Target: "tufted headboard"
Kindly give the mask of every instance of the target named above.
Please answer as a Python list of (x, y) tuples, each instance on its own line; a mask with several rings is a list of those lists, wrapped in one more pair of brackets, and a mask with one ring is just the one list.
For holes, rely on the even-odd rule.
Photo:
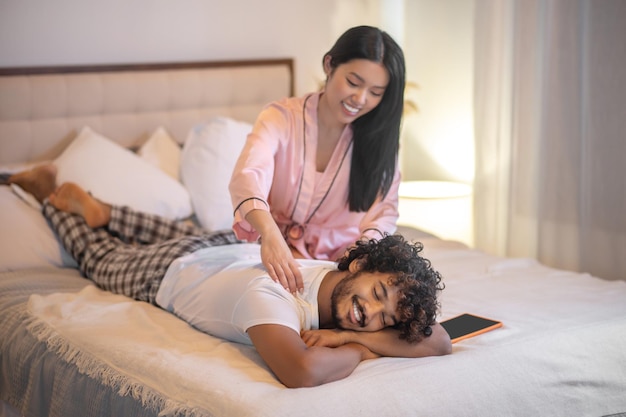
[(17, 163), (50, 159), (58, 155), (83, 126), (89, 126), (126, 147), (139, 146), (156, 127), (163, 126), (181, 144), (191, 127), (213, 116), (221, 115), (252, 123), (263, 106), (273, 100), (294, 94), (293, 59), (269, 59), (262, 60), (222, 61), (129, 65), (11, 68), (0, 68), (0, 163)]

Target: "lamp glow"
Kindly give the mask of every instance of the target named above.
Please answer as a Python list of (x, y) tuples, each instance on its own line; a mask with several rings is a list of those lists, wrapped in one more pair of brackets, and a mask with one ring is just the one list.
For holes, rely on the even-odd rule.
[(399, 189), (399, 216), (398, 224), (415, 227), (435, 235), (443, 239), (459, 241), (473, 247), (472, 206), (472, 188), (469, 184), (445, 181), (407, 181), (401, 183)]

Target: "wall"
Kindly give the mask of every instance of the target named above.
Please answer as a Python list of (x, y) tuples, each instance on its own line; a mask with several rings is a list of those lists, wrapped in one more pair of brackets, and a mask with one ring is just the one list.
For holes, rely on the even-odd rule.
[(349, 27), (360, 24), (377, 25), (388, 31), (405, 49), (408, 78), (419, 83), (422, 89), (412, 93), (422, 110), (419, 114), (409, 116), (405, 123), (403, 152), (407, 155), (419, 154), (419, 164), (406, 165), (404, 179), (458, 179), (469, 181), (473, 173), (473, 159), (467, 161), (473, 150), (473, 138), (468, 132), (471, 116), (471, 52), (473, 0), (156, 0), (113, 0), (99, 1), (77, 0), (0, 0), (0, 67), (115, 63), (189, 61), (215, 59), (294, 57), (296, 68), (296, 94), (303, 94), (316, 88), (323, 77), (321, 58), (339, 35)]
[(296, 89), (299, 94), (317, 87), (318, 80), (322, 78), (321, 57), (330, 47), (338, 35), (351, 26), (358, 24), (377, 24), (376, 12), (377, 1), (293, 0), (179, 0), (118, 0), (96, 1), (72, 0), (0, 0), (0, 67), (18, 66), (179, 61), (250, 58), (287, 57), (296, 58)]
[(403, 162), (404, 177), (408, 179), (433, 180), (450, 180), (472, 183), (474, 174), (473, 97), (473, 26), (474, 0), (406, 0), (405, 5), (405, 49), (408, 79), (419, 84), (419, 90), (408, 91), (408, 96), (416, 101), (420, 109), (418, 114), (409, 115), (405, 120)]

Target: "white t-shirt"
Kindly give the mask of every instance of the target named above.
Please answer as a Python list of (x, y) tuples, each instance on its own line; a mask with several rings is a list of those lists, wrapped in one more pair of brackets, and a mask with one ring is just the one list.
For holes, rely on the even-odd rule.
[(252, 344), (246, 332), (249, 327), (261, 324), (275, 324), (287, 326), (299, 334), (302, 329), (319, 329), (319, 318), (317, 296), (321, 282), (327, 272), (336, 269), (336, 263), (328, 261), (310, 260), (298, 260), (303, 277), (304, 293), (294, 296), (270, 278), (260, 259), (260, 244), (236, 244), (208, 248), (200, 250), (176, 260), (170, 265), (156, 296), (156, 303), (164, 309), (173, 313), (200, 330), (221, 338), (240, 343)]

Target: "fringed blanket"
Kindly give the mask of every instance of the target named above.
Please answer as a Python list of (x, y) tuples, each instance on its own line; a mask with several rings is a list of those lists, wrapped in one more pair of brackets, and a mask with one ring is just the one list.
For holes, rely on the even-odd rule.
[(450, 356), (418, 359), (384, 358), (362, 362), (348, 378), (318, 387), (305, 389), (287, 389), (277, 381), (252, 347), (226, 342), (200, 332), (157, 307), (98, 290), (74, 270), (49, 269), (0, 274), (0, 398), (19, 409), (23, 415), (61, 417), (141, 416), (312, 416), (498, 415), (601, 416), (626, 412), (626, 283), (597, 280), (587, 275), (549, 269), (527, 259), (503, 259), (431, 241), (425, 254), (443, 274), (446, 287), (441, 298), (443, 319), (465, 311), (502, 320), (504, 327), (456, 344)]
[(242, 385), (242, 396), (247, 384), (262, 386), (257, 382), (264, 382), (269, 389), (283, 388), (266, 368), (252, 347), (228, 343), (195, 330), (174, 316), (152, 305), (109, 293), (92, 286), (87, 286), (77, 293), (58, 293), (44, 296), (31, 295), (27, 309), (31, 316), (28, 330), (66, 362), (75, 365), (79, 372), (113, 389), (123, 396), (128, 395), (140, 400), (142, 404), (165, 415), (182, 415), (191, 416), (239, 414), (237, 397), (229, 404), (223, 393), (223, 386)]

